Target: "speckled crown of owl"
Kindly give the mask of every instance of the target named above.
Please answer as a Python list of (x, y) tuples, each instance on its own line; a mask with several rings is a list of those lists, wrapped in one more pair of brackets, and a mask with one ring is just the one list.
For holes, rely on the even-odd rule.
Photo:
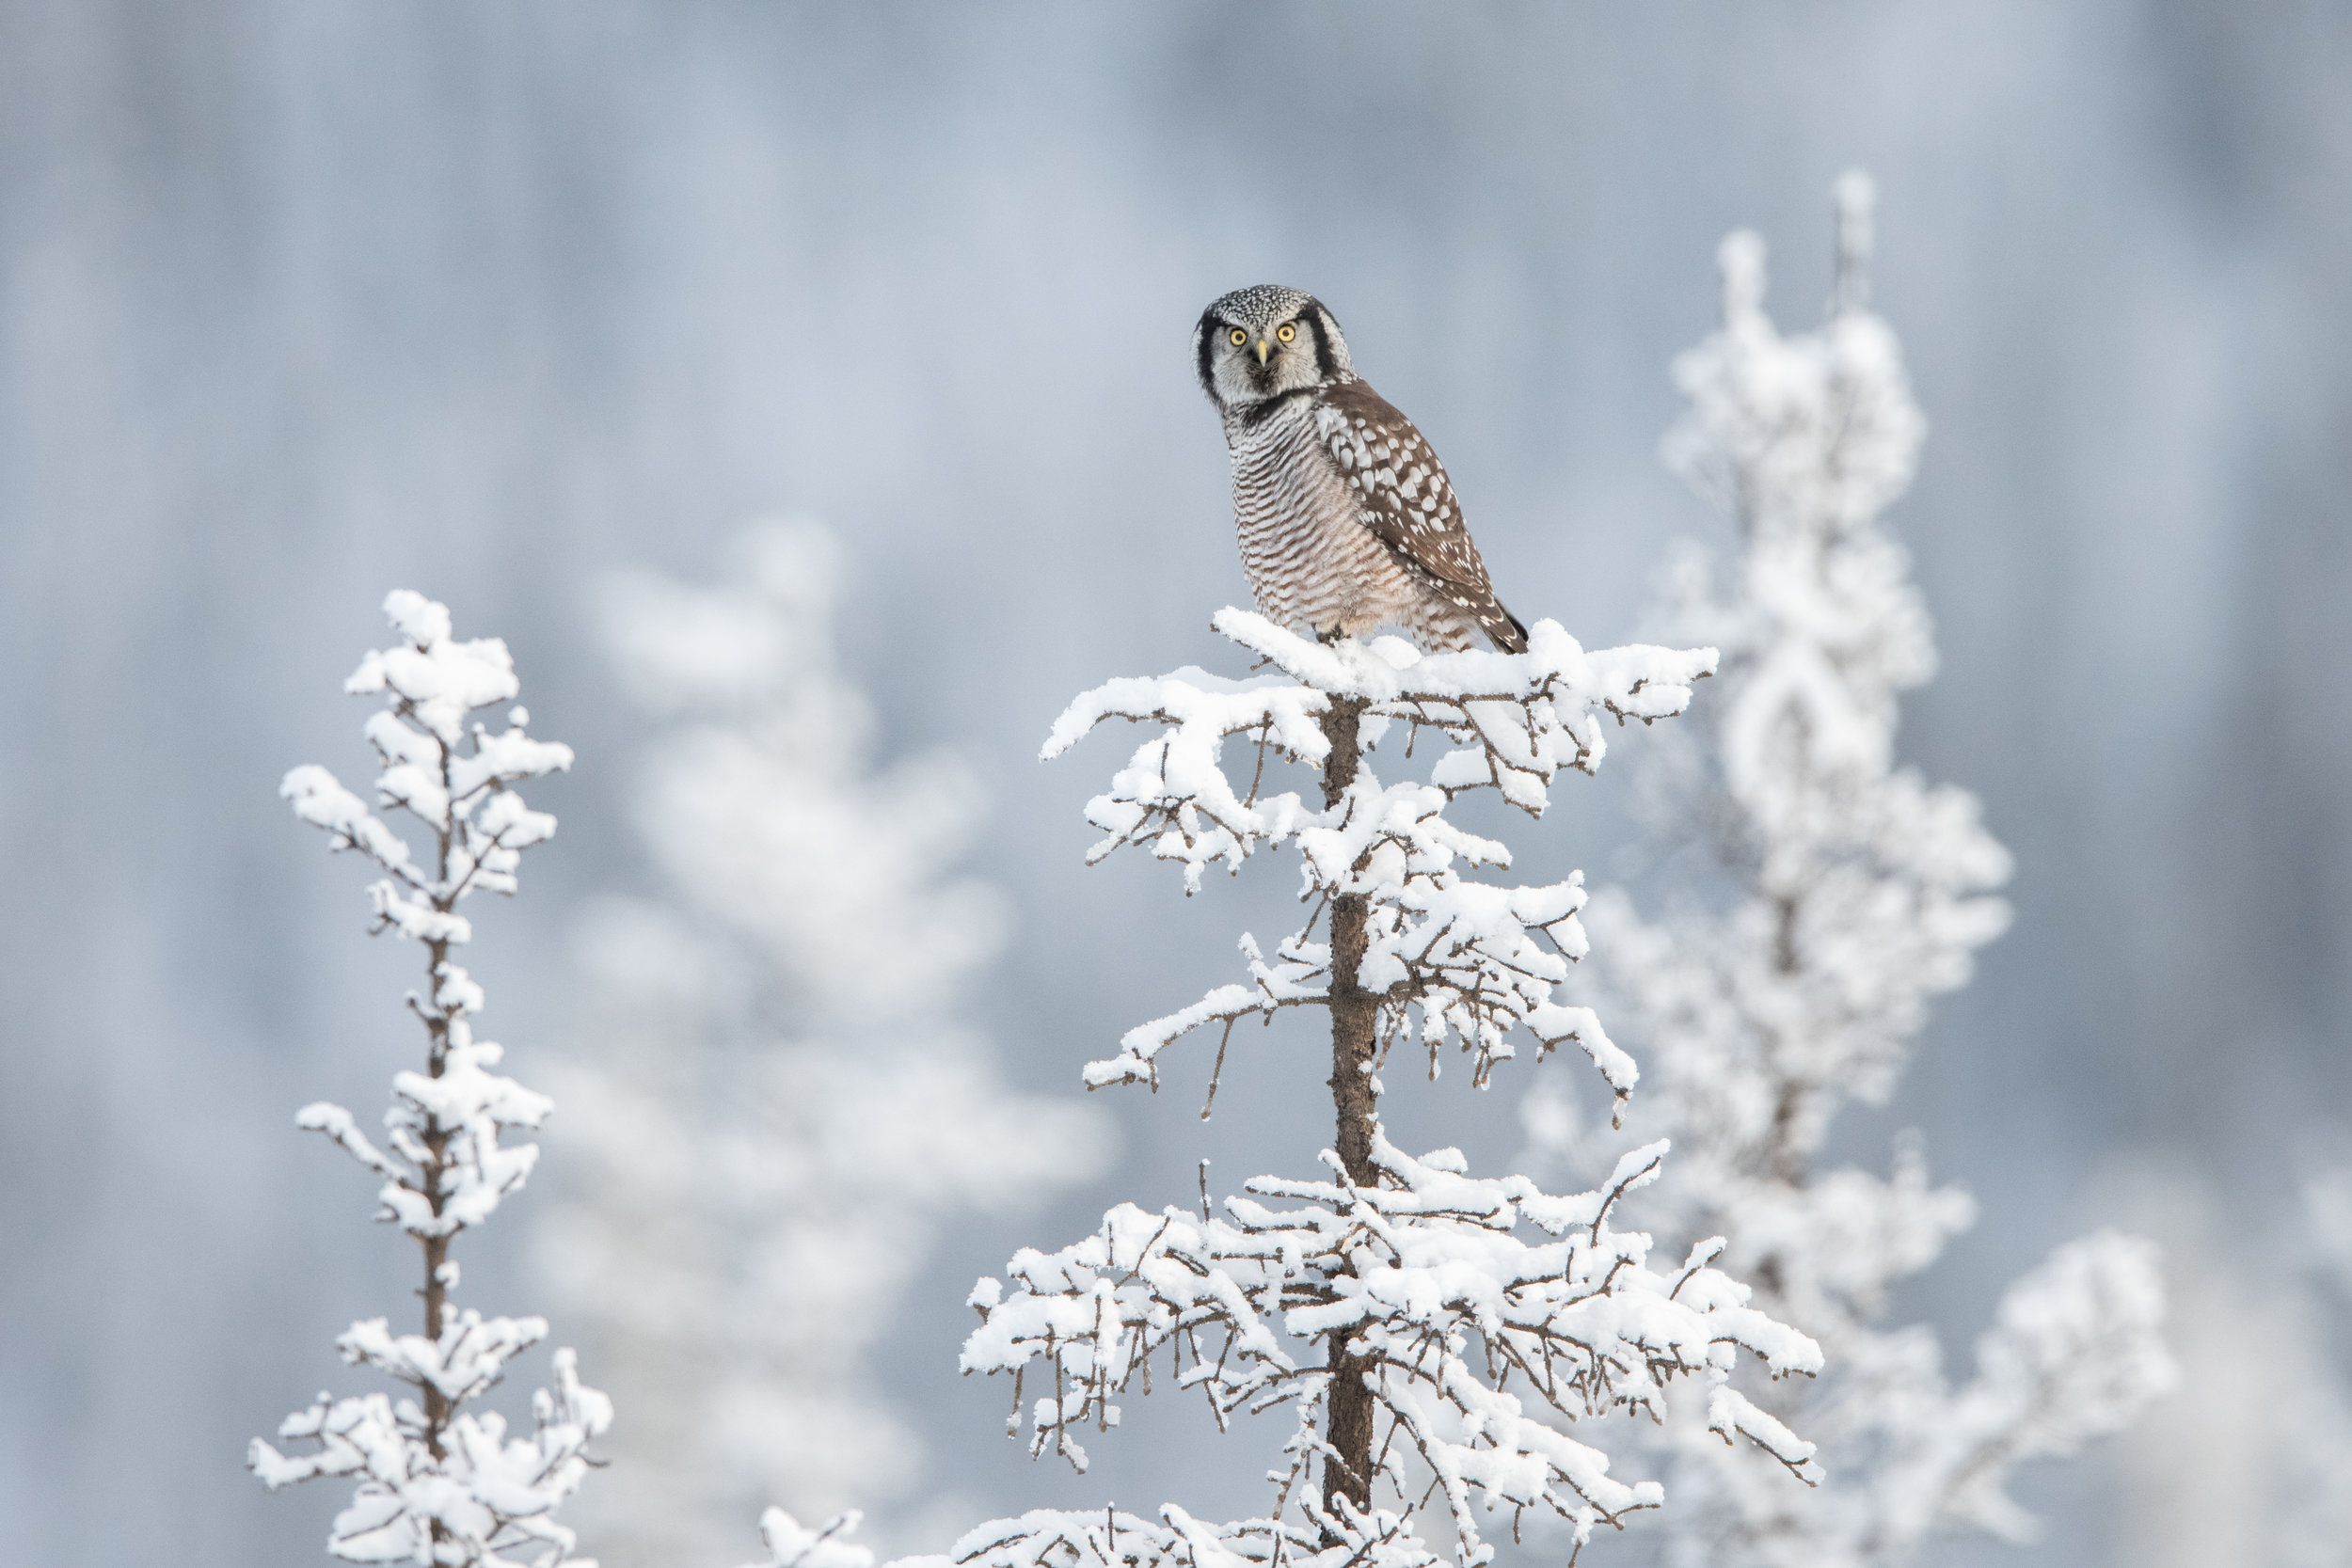
[[(1207, 308), (1194, 332), (1192, 350), (1202, 389), (1221, 410), (1237, 412), (1281, 396), (1356, 376), (1353, 363), (1339, 324), (1328, 309), (1307, 292), (1280, 285), (1262, 284), (1236, 290), (1218, 298)], [(1229, 346), (1253, 351), (1219, 356), (1216, 334), (1225, 334)]]

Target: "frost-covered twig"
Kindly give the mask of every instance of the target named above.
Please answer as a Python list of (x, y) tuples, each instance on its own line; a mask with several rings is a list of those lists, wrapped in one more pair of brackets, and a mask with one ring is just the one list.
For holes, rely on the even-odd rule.
[(1894, 765), (1898, 698), (1933, 673), (1930, 619), (1881, 514), (1908, 487), (1924, 428), (1891, 329), (1865, 308), (1868, 184), (1851, 175), (1840, 186), (1839, 279), (1830, 318), (1816, 334), (1784, 339), (1763, 313), (1762, 244), (1741, 233), (1723, 245), (1724, 326), (1675, 365), (1691, 409), (1665, 442), (1668, 461), (1739, 524), (1742, 551), (1720, 582), (1694, 553), (1677, 561), (1663, 631), (1723, 650), (1696, 754), (1687, 756), (1671, 834), (1713, 839), (1718, 880), (1670, 918), (1645, 923), (1621, 894), (1597, 895), (1587, 915), (1602, 954), (1600, 996), (1640, 1034), (1652, 1069), (1636, 1128), (1676, 1139), (1676, 1166), (1640, 1200), (1643, 1218), (1677, 1238), (1725, 1237), (1724, 1265), (1760, 1287), (1759, 1303), (1820, 1340), (1833, 1370), (1816, 1385), (1759, 1391), (1758, 1402), (1820, 1441), (1830, 1484), (1796, 1493), (1748, 1452), (1688, 1443), (1672, 1482), (1681, 1504), (1664, 1522), (1677, 1562), (1807, 1568), (1902, 1562), (1938, 1523), (2018, 1534), (2026, 1520), (2001, 1488), (2017, 1461), (2064, 1452), (2123, 1423), (2169, 1376), (2156, 1332), (2163, 1292), (2147, 1245), (2107, 1233), (2072, 1243), (2009, 1291), (1968, 1386), (1947, 1388), (1931, 1334), (1877, 1325), (1892, 1285), (1928, 1266), (1975, 1212), (1963, 1192), (1931, 1186), (1915, 1139), (1899, 1145), (1891, 1174), (1815, 1168), (1833, 1117), (1849, 1099), (1883, 1100), (1900, 1071), (1931, 998), (1966, 982), (1975, 950), (2004, 929), (2009, 856), (1981, 826), (1974, 798)]
[(454, 641), (446, 607), (400, 590), (383, 607), (403, 641), (366, 657), (345, 690), (386, 699), (363, 728), (381, 763), (376, 798), (419, 824), (430, 845), (421, 863), (409, 842), (325, 768), (308, 764), (288, 773), (281, 790), (300, 818), (328, 832), (334, 847), (361, 853), (386, 874), (368, 889), (378, 925), (423, 945), (427, 983), (407, 1001), (426, 1031), (426, 1070), (396, 1073), (382, 1142), (371, 1140), (343, 1107), (319, 1102), (303, 1108), (296, 1124), (324, 1133), (383, 1180), (378, 1216), (419, 1241), (424, 1267), (422, 1334), (395, 1335), (384, 1318), (357, 1322), (336, 1343), (345, 1358), (415, 1388), (422, 1402), (378, 1394), (319, 1400), (280, 1425), (278, 1439), (311, 1445), (290, 1455), (256, 1438), (247, 1464), (271, 1489), (321, 1476), (358, 1479), (353, 1502), (337, 1516), (328, 1549), (347, 1561), (553, 1566), (568, 1560), (575, 1537), (554, 1515), (587, 1470), (586, 1446), (611, 1425), (611, 1402), (580, 1383), (571, 1351), (554, 1353), (554, 1386), (533, 1395), (534, 1431), (510, 1439), (501, 1416), (465, 1408), (500, 1381), (512, 1358), (547, 1337), (546, 1321), (450, 1309), (459, 1273), (448, 1251), (458, 1233), (485, 1222), (534, 1168), (537, 1146), (503, 1144), (506, 1129), (537, 1129), (551, 1108), (548, 1100), (495, 1072), (502, 1049), (471, 1034), (485, 993), (449, 954), (472, 934), (458, 906), (478, 890), (513, 894), (521, 851), (551, 837), (556, 819), (528, 808), (515, 786), (571, 766), (570, 749), (529, 737), (525, 710), (512, 707), (501, 731), (471, 720), (476, 711), (511, 703), (520, 689), (503, 641)]

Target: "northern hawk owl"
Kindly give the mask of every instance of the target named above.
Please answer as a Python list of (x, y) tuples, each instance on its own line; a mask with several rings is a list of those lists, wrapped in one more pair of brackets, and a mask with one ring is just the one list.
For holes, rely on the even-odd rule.
[(1206, 309), (1193, 338), (1200, 385), (1220, 412), (1232, 465), (1236, 522), (1242, 556), (1260, 612), (1286, 626), (1305, 626), (1321, 637), (1363, 635), (1383, 625), (1396, 626), (1431, 652), (1469, 649), (1480, 632), (1504, 652), (1524, 652), (1527, 630), (1496, 598), (1442, 465), (1416, 426), (1357, 375), (1337, 321), (1318, 300), (1295, 289), (1263, 284), (1226, 294)]

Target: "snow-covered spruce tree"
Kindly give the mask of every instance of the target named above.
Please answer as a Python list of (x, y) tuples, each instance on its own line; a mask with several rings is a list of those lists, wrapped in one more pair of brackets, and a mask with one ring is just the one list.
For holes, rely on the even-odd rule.
[[(1724, 243), (1724, 325), (1675, 367), (1692, 407), (1665, 443), (1670, 465), (1736, 521), (1743, 548), (1720, 581), (1695, 553), (1677, 561), (1661, 635), (1717, 645), (1723, 660), (1672, 790), (1669, 842), (1711, 841), (1717, 874), (1676, 915), (1645, 925), (1613, 891), (1594, 899), (1600, 998), (1639, 1042), (1653, 1071), (1633, 1123), (1638, 1136), (1674, 1138), (1675, 1163), (1632, 1212), (1672, 1239), (1728, 1238), (1722, 1264), (1759, 1286), (1758, 1304), (1821, 1343), (1828, 1375), (1759, 1392), (1758, 1402), (1820, 1444), (1825, 1484), (1804, 1492), (1724, 1445), (1683, 1442), (1671, 1482), (1677, 1507), (1661, 1522), (1676, 1563), (1824, 1568), (1903, 1562), (1938, 1525), (2018, 1536), (2031, 1523), (2003, 1491), (2010, 1467), (2115, 1430), (2167, 1383), (2160, 1280), (2151, 1246), (2109, 1232), (2068, 1243), (2010, 1287), (1979, 1348), (1975, 1379), (1947, 1386), (1931, 1329), (1881, 1325), (1889, 1288), (1928, 1266), (1975, 1212), (1964, 1192), (1931, 1185), (1915, 1137), (1898, 1143), (1890, 1173), (1817, 1168), (1825, 1134), (1842, 1103), (1883, 1101), (1897, 1080), (1931, 997), (1965, 983), (1975, 950), (2005, 928), (2008, 855), (1979, 824), (1976, 800), (1893, 763), (1899, 693), (1930, 678), (1934, 659), (1929, 618), (1881, 515), (1908, 487), (1923, 429), (1890, 328), (1865, 307), (1871, 194), (1860, 175), (1840, 182), (1836, 286), (1828, 320), (1817, 334), (1782, 339), (1762, 312), (1763, 246), (1746, 232)], [(1573, 1127), (1555, 1101), (1537, 1138)]]
[(344, 1357), (414, 1389), (414, 1397), (322, 1395), (280, 1425), (279, 1440), (306, 1445), (292, 1454), (254, 1439), (247, 1464), (271, 1489), (319, 1477), (355, 1479), (357, 1490), (329, 1534), (328, 1551), (349, 1562), (553, 1567), (570, 1560), (575, 1535), (555, 1517), (588, 1468), (586, 1446), (611, 1425), (612, 1402), (580, 1383), (570, 1349), (553, 1353), (553, 1387), (533, 1394), (534, 1430), (511, 1437), (500, 1414), (469, 1407), (501, 1380), (512, 1358), (548, 1336), (544, 1319), (490, 1317), (453, 1305), (460, 1270), (449, 1252), (457, 1235), (484, 1223), (532, 1171), (537, 1146), (504, 1144), (506, 1130), (538, 1128), (551, 1101), (496, 1071), (502, 1048), (471, 1033), (485, 992), (450, 954), (472, 934), (459, 905), (477, 892), (514, 893), (520, 853), (553, 834), (555, 818), (527, 807), (516, 785), (570, 767), (570, 749), (527, 736), (525, 709), (514, 705), (497, 733), (471, 715), (513, 703), (520, 690), (506, 645), (497, 639), (454, 641), (447, 608), (404, 589), (383, 605), (401, 641), (367, 655), (344, 689), (386, 699), (363, 728), (381, 763), (375, 795), (422, 828), (424, 854), (322, 767), (305, 765), (287, 773), (281, 790), (299, 818), (328, 832), (334, 849), (357, 851), (384, 874), (368, 889), (377, 925), (423, 947), (424, 985), (406, 999), (425, 1036), (424, 1070), (396, 1073), (380, 1146), (341, 1106), (314, 1102), (298, 1113), (298, 1126), (324, 1133), (382, 1180), (378, 1219), (398, 1225), (421, 1245), (422, 1333), (397, 1334), (384, 1317), (355, 1323), (336, 1342)]
[(603, 899), (582, 932), (578, 1049), (548, 1074), (564, 1105), (564, 1183), (538, 1237), (542, 1269), (629, 1420), (613, 1437), (612, 1465), (580, 1509), (609, 1566), (721, 1564), (741, 1555), (747, 1523), (770, 1501), (814, 1519), (904, 1498), (920, 1476), (921, 1444), (880, 1384), (873, 1355), (939, 1227), (960, 1212), (1000, 1211), (1096, 1169), (1104, 1138), (1091, 1106), (1010, 1093), (962, 1012), (971, 977), (999, 945), (1007, 922), (995, 890), (953, 877), (953, 863), (977, 826), (976, 788), (960, 758), (934, 752), (875, 767), (873, 714), (834, 657), (837, 546), (820, 527), (772, 523), (745, 531), (723, 585), (703, 588), (633, 572), (605, 585), (599, 616), (626, 690), (662, 724), (638, 765), (630, 800), (662, 887), (656, 899)]
[[(1661, 1170), (1663, 1142), (1630, 1151), (1595, 1191), (1554, 1197), (1522, 1175), (1474, 1176), (1457, 1149), (1408, 1156), (1382, 1135), (1377, 1069), (1394, 1048), (1425, 1054), (1433, 1076), (1449, 1042), (1468, 1053), (1483, 1084), (1524, 1032), (1543, 1052), (1574, 1040), (1622, 1100), (1636, 1073), (1590, 1012), (1555, 1000), (1569, 960), (1582, 953), (1581, 878), (1544, 887), (1471, 881), (1466, 869), (1508, 864), (1508, 850), (1448, 819), (1454, 800), (1485, 788), (1536, 815), (1557, 773), (1601, 761), (1605, 721), (1677, 715), (1714, 655), (1642, 646), (1587, 654), (1553, 621), (1536, 624), (1528, 653), (1422, 655), (1397, 638), (1320, 644), (1229, 608), (1212, 624), (1274, 672), (1236, 681), (1188, 669), (1162, 678), (1118, 680), (1081, 696), (1055, 725), (1044, 754), (1061, 754), (1104, 720), (1128, 719), (1152, 731), (1088, 815), (1104, 833), (1089, 860), (1133, 846), (1180, 865), (1189, 891), (1211, 866), (1288, 845), (1299, 851), (1306, 926), (1266, 953), (1245, 935), (1248, 978), (1125, 1035), (1117, 1055), (1086, 1068), (1089, 1085), (1157, 1084), (1161, 1053), (1195, 1030), (1217, 1034), (1296, 1007), (1327, 1009), (1337, 1137), (1315, 1177), (1256, 1179), (1216, 1210), (1114, 1208), (1088, 1239), (1050, 1254), (1024, 1249), (970, 1298), (983, 1321), (963, 1348), (964, 1370), (1012, 1375), (1016, 1432), (1027, 1394), (1032, 1449), (1086, 1465), (1082, 1432), (1114, 1425), (1120, 1393), (1153, 1384), (1201, 1393), (1219, 1420), (1290, 1404), (1295, 1417), (1265, 1516), (1213, 1525), (1168, 1502), (1154, 1520), (1106, 1511), (1034, 1513), (973, 1530), (943, 1560), (1004, 1568), (1295, 1562), (1410, 1568), (1441, 1560), (1414, 1532), (1428, 1510), (1464, 1568), (1491, 1559), (1490, 1521), (1557, 1515), (1578, 1539), (1662, 1501), (1659, 1484), (1614, 1476), (1597, 1418), (1613, 1412), (1660, 1413), (1667, 1385), (1685, 1378), (1708, 1389), (1704, 1423), (1724, 1439), (1750, 1438), (1775, 1466), (1805, 1470), (1812, 1448), (1727, 1384), (1743, 1350), (1776, 1376), (1817, 1370), (1813, 1342), (1747, 1305), (1748, 1290), (1710, 1266), (1710, 1244), (1658, 1265), (1648, 1237), (1612, 1226), (1618, 1203)], [(1383, 784), (1371, 768), (1375, 747), (1408, 763), (1420, 740), (1427, 781)], [(1285, 762), (1321, 769), (1313, 798), (1274, 788)]]

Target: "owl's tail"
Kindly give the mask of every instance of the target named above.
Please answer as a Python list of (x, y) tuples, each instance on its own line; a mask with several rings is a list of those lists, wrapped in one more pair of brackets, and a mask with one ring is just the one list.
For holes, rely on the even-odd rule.
[(1528, 648), (1528, 632), (1526, 626), (1497, 600), (1491, 600), (1493, 613), (1480, 617), (1482, 627), (1500, 651), (1511, 654), (1525, 653)]

